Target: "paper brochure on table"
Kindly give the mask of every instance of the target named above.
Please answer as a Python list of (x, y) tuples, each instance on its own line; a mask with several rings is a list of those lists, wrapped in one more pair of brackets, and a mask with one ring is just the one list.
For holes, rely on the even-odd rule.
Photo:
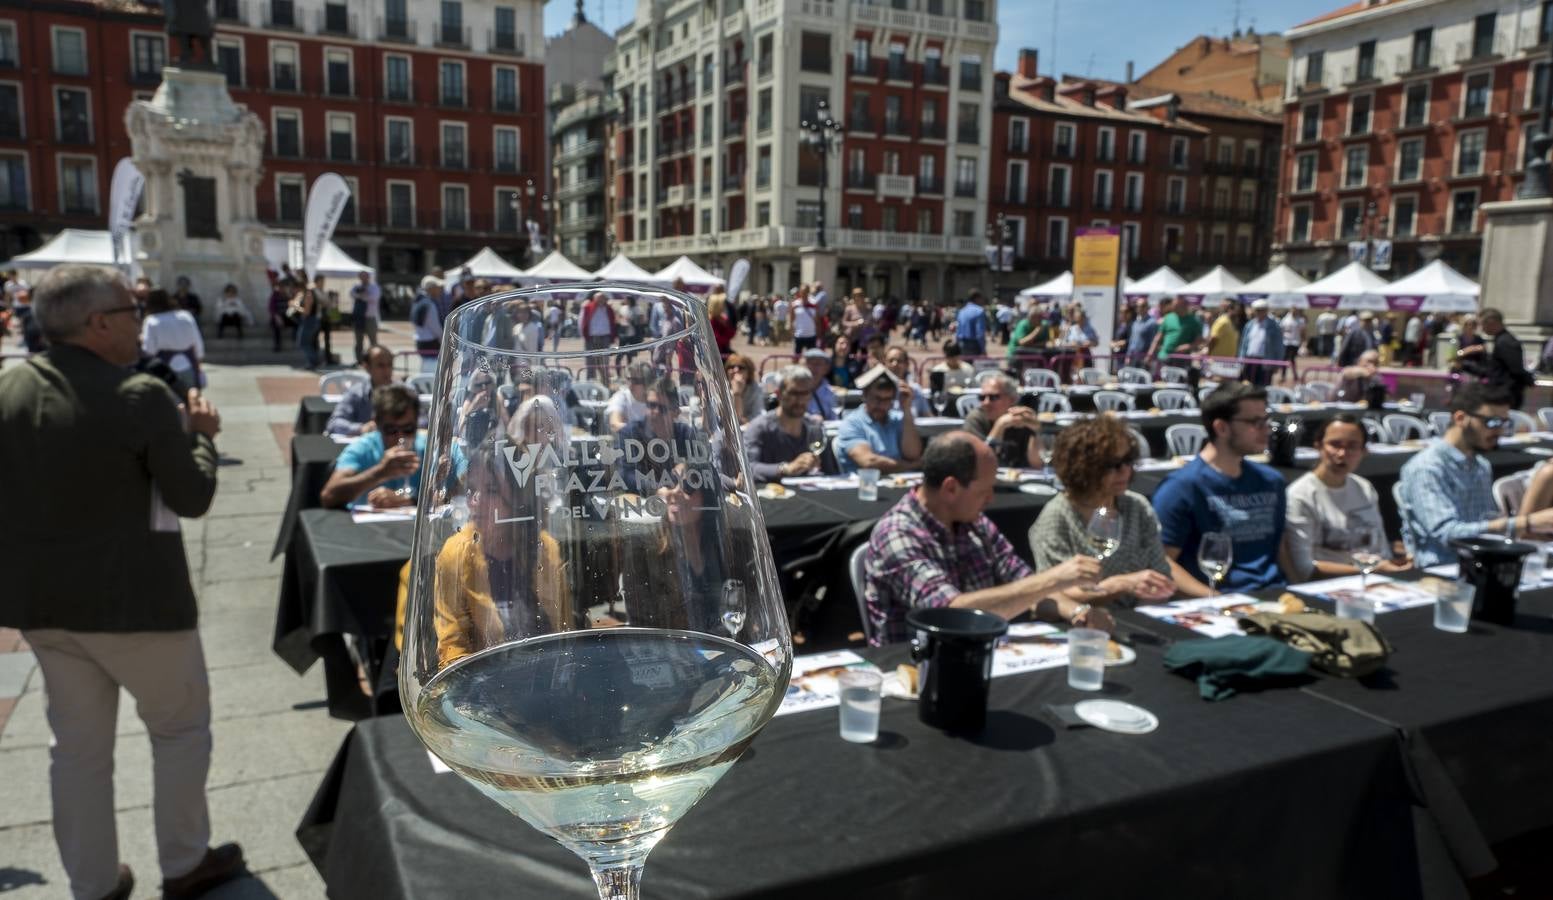
[(853, 668), (876, 671), (877, 667), (852, 651), (837, 651), (794, 657), (792, 673), (785, 697), (775, 716), (782, 716), (807, 710), (839, 707), (840, 702), (837, 675), (844, 670)]
[(412, 505), (400, 508), (387, 508), (381, 509), (369, 507), (358, 507), (351, 510), (353, 524), (363, 524), (381, 522), (395, 522), (412, 521), (416, 513), (416, 507)]
[(1245, 634), (1238, 624), (1237, 617), (1255, 612), (1282, 612), (1282, 606), (1274, 601), (1261, 601), (1254, 597), (1242, 594), (1226, 594), (1208, 598), (1185, 599), (1165, 604), (1136, 607), (1136, 611), (1167, 623), (1189, 629), (1198, 634), (1213, 638)]
[(994, 650), (991, 677), (995, 678), (1042, 669), (1066, 666), (1068, 662), (1067, 634), (1051, 624), (1027, 622), (1011, 624), (1005, 638)]
[[(1434, 605), (1438, 596), (1430, 588), (1434, 585), (1424, 582), (1411, 582), (1396, 580), (1380, 575), (1371, 575), (1368, 579), (1368, 589), (1362, 594), (1374, 604), (1376, 615), (1417, 607)], [(1290, 589), (1298, 593), (1327, 600), (1335, 604), (1341, 595), (1361, 596), (1361, 576), (1353, 575), (1296, 585)]]

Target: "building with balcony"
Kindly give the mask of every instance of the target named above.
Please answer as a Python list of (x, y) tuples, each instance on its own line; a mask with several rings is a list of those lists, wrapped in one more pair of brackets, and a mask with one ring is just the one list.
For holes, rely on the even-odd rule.
[(1406, 274), (1439, 257), (1468, 275), (1479, 270), (1483, 224), (1479, 209), (1482, 203), (1512, 199), (1523, 175), (1527, 146), (1546, 89), (1553, 4), (1456, 0), (1368, 0), (1337, 10), (1285, 32), (1292, 53), (1285, 97), (1285, 145), (1280, 161), (1280, 192), (1275, 229), (1274, 254), (1306, 274), (1323, 274), (1347, 263), (1350, 243), (1385, 237), (1393, 240), (1392, 277)]
[(1204, 222), (1204, 152), (1208, 129), (1182, 115), (1175, 95), (1130, 100), (1127, 85), (1066, 77), (1061, 81), (1039, 74), (1037, 52), (1023, 49), (1015, 73), (998, 73), (991, 134), (992, 160), (989, 213), (1003, 216), (1008, 231), (1005, 246), (1012, 247), (1015, 269), (1028, 273), (1020, 282), (1072, 268), (1073, 237), (1079, 228), (1116, 227), (1122, 235), (1130, 272), (1145, 272), (1167, 263), (1179, 269), (1191, 269), (1207, 258), (1210, 230)]
[[(437, 4), (404, 0), (215, 0), (213, 54), (235, 100), (255, 112), (266, 125), (265, 171), (257, 200), (260, 219), (277, 232), (301, 228), (308, 185), (324, 171), (342, 175), (354, 191), (334, 238), (344, 249), (377, 268), (383, 281), (414, 282), (432, 265), (459, 262), (487, 243), (520, 263), (528, 241), (522, 230), (522, 184), (545, 173), (541, 5), (537, 0), (441, 0)], [(10, 81), (0, 61), (0, 169), (9, 175), (0, 186), (0, 222), (14, 243), (38, 239), (63, 227), (105, 228), (108, 180), (116, 160), (131, 153), (123, 115), (129, 102), (154, 94), (167, 53), (162, 12), (156, 7), (64, 0), (44, 6), (0, 0), (0, 60), (10, 59), (19, 77)], [(9, 206), (28, 211), (13, 225)]]
[(546, 65), (549, 105), (548, 128), (551, 166), (548, 185), (550, 201), (548, 211), (556, 247), (575, 263), (590, 270), (601, 267), (612, 255), (606, 210), (607, 153), (611, 114), (611, 96), (605, 89), (605, 65), (614, 50), (615, 40), (587, 20), (580, 0), (568, 31), (548, 40)]
[[(676, 0), (664, 4), (640, 1), (635, 20), (617, 33), (617, 49), (606, 77), (617, 108), (610, 148), (609, 215), (619, 248), (649, 268), (688, 253), (715, 273), (742, 255), (752, 260), (751, 290), (784, 291), (799, 278), (799, 249), (817, 242), (823, 192), (826, 246), (838, 251), (838, 290), (862, 285), (871, 295), (944, 300), (987, 283), (982, 228), (987, 214), (992, 96), (991, 60), (997, 37), (996, 0), (903, 0), (883, 6), (856, 0)], [(815, 119), (822, 100), (845, 132), (825, 162), (803, 139), (802, 122)]]

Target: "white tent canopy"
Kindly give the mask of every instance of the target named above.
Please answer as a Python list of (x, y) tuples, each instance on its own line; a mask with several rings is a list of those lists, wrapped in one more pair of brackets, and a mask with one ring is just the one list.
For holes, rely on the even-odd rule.
[[(375, 270), (358, 262), (343, 251), (332, 240), (325, 244), (315, 270), (310, 275), (323, 275), (327, 278), (355, 279), (362, 271), (375, 274)], [(283, 264), (296, 268), (300, 266), (302, 255), (301, 239), (269, 234), (264, 240), (264, 253), (267, 263), (272, 270), (278, 272)]]
[(1437, 259), (1422, 269), (1389, 285), (1381, 292), (1390, 308), (1403, 311), (1456, 311), (1471, 312), (1477, 309), (1480, 290), (1477, 284), (1442, 261)]
[(1341, 269), (1298, 290), (1305, 296), (1310, 307), (1321, 308), (1366, 309), (1385, 311), (1389, 309), (1383, 296), (1389, 287), (1386, 281), (1359, 262), (1352, 262)]
[[(105, 230), (64, 229), (44, 245), (34, 250), (16, 257), (3, 264), (5, 268), (30, 269), (48, 269), (65, 264), (81, 264), (110, 266), (114, 265), (111, 234)], [(128, 245), (131, 238), (126, 236), (121, 261), (128, 264), (132, 258)]]
[(686, 256), (681, 255), (676, 261), (653, 275), (653, 280), (669, 284), (681, 279), (690, 291), (702, 292), (724, 284), (723, 280), (714, 276), (702, 268)]
[(525, 275), (524, 271), (510, 264), (487, 245), (473, 256), (461, 264), (446, 270), (446, 282), (450, 287), (460, 281), (462, 277), (483, 278), (489, 281), (506, 282), (518, 282), (523, 280)]
[(645, 282), (655, 282), (655, 276), (639, 266), (623, 254), (617, 254), (613, 259), (592, 274), (594, 278), (610, 281)]
[(1222, 266), (1215, 266), (1211, 271), (1195, 280), (1179, 288), (1176, 293), (1179, 298), (1189, 303), (1200, 305), (1205, 304), (1217, 304), (1226, 299), (1237, 299), (1244, 286), (1243, 282)]
[(1174, 296), (1187, 282), (1168, 266), (1164, 266), (1148, 275), (1124, 285), (1124, 295), (1129, 299), (1147, 298), (1150, 303), (1157, 303), (1163, 296)]
[(1074, 281), (1072, 272), (1068, 271), (1044, 283), (1032, 286), (1020, 291), (1018, 296), (1022, 297), (1037, 298), (1070, 297), (1073, 293)]
[(533, 267), (524, 273), (525, 279), (531, 281), (567, 282), (588, 281), (595, 279), (594, 275), (578, 266), (563, 255), (559, 250), (554, 250)]
[(1268, 272), (1242, 286), (1238, 299), (1244, 302), (1250, 302), (1264, 298), (1273, 308), (1307, 308), (1307, 298), (1299, 290), (1309, 285), (1308, 280), (1283, 263)]

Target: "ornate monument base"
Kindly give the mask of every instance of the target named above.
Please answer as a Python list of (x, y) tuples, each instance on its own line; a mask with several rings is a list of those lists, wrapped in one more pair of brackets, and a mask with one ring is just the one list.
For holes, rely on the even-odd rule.
[(1553, 330), (1553, 198), (1485, 203), (1481, 208), (1485, 217), (1481, 274), (1481, 305), (1497, 307), (1503, 312), (1508, 326), (1525, 343), (1540, 342)]
[(261, 174), (265, 129), (256, 115), (231, 100), (223, 73), (205, 70), (164, 67), (162, 83), (151, 101), (134, 101), (124, 114), (132, 145), (132, 160), (145, 178), (144, 211), (134, 224), (140, 241), (136, 260), (152, 281), (171, 290), (178, 276), (187, 276), (205, 304), (207, 319), (228, 282), (238, 285), (240, 295), (260, 323), (267, 321), (265, 306), (269, 292), (264, 253), (265, 228), (256, 217), (255, 193)]

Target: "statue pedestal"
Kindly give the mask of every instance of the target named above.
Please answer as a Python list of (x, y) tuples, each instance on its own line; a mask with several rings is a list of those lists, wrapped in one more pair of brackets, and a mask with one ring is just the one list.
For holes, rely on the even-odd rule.
[(1483, 242), (1480, 303), (1485, 307), (1491, 306), (1502, 310), (1507, 325), (1524, 343), (1541, 342), (1553, 325), (1553, 198), (1486, 203), (1481, 206), (1486, 224)]
[(131, 103), (124, 116), (132, 147), (132, 160), (145, 178), (144, 211), (134, 224), (139, 240), (137, 262), (154, 283), (171, 290), (178, 276), (187, 276), (204, 302), (208, 320), (226, 284), (234, 283), (258, 323), (266, 322), (269, 290), (263, 246), (266, 229), (256, 216), (255, 193), (261, 175), (265, 129), (256, 115), (232, 101), (222, 72), (164, 67), (161, 85), (151, 100)]
[(818, 280), (831, 297), (836, 297), (836, 275), (838, 264), (838, 254), (835, 250), (813, 246), (800, 247), (800, 282), (805, 285), (811, 285)]

